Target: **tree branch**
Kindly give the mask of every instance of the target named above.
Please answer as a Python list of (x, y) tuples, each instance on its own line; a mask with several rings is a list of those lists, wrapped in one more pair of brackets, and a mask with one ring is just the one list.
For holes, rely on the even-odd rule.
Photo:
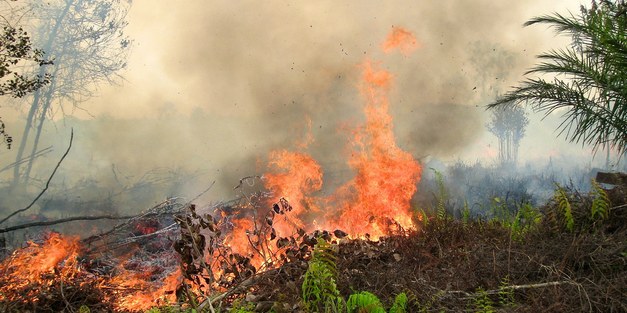
[(120, 219), (128, 219), (136, 216), (123, 216), (103, 215), (100, 216), (79, 216), (49, 221), (43, 221), (27, 223), (19, 225), (8, 227), (0, 230), (0, 234), (13, 231), (32, 227), (47, 226), (59, 224), (74, 221), (98, 220), (105, 219), (119, 220)]
[(4, 219), (0, 220), (0, 224), (4, 223), (4, 222), (17, 214), (25, 211), (31, 208), (47, 190), (51, 181), (61, 164), (68, 154), (72, 146), (73, 140), (73, 130), (72, 128), (69, 144), (67, 149), (59, 161), (56, 165), (53, 171), (47, 181), (44, 188), (35, 198), (29, 205), (10, 214), (6, 217)]

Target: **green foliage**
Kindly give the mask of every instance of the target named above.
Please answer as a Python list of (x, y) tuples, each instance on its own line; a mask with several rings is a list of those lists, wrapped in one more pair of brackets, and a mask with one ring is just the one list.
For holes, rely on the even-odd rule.
[[(364, 291), (353, 294), (346, 301), (341, 296), (336, 284), (337, 276), (336, 259), (331, 248), (331, 244), (319, 237), (318, 241), (314, 248), (302, 286), (302, 298), (305, 310), (308, 312), (331, 312), (336, 313), (340, 312), (357, 313), (384, 313), (386, 312), (379, 298), (370, 292)], [(408, 300), (406, 293), (401, 293), (395, 297), (394, 303), (390, 309), (390, 313), (405, 313)], [(249, 311), (233, 311), (239, 313), (245, 313)]]
[(84, 305), (81, 305), (79, 309), (79, 313), (91, 313), (91, 311), (88, 306)]
[(467, 224), (470, 220), (471, 213), (470, 208), (467, 201), (464, 201), (464, 206), (462, 212), (461, 210), (462, 222), (465, 224)]
[(420, 303), (416, 301), (416, 304), (419, 309), (419, 312), (424, 313), (429, 312), (433, 312), (433, 304), (441, 297), (445, 295), (445, 291), (440, 290), (432, 295), (431, 295), (430, 299), (424, 303)]
[(383, 306), (377, 296), (371, 293), (366, 291), (362, 291), (362, 292), (351, 295), (346, 303), (347, 313), (385, 313)]
[(591, 219), (596, 221), (597, 220), (602, 220), (607, 219), (609, 215), (610, 201), (606, 191), (602, 189), (600, 185), (594, 180), (592, 180), (592, 194), (593, 198), (591, 208)]
[(337, 272), (336, 263), (336, 259), (331, 249), (331, 245), (320, 237), (312, 253), (312, 257), (308, 264), (308, 269), (305, 275), (302, 287), (302, 298), (306, 311), (311, 312), (339, 312), (343, 310), (344, 306), (344, 300), (340, 296), (336, 283)]
[(501, 281), (499, 288), (498, 297), (499, 295), (499, 305), (509, 307), (513, 306), (515, 303), (514, 294), (514, 290), (509, 286), (510, 284), (509, 276), (505, 276)]
[(418, 208), (419, 219), (422, 224), (426, 227), (429, 223), (429, 218), (424, 209), (420, 208), (419, 210)]
[[(29, 75), (23, 70), (25, 63), (33, 63), (34, 65), (43, 66), (52, 63), (44, 58), (44, 54), (42, 50), (38, 49), (33, 49), (30, 38), (26, 32), (21, 28), (16, 28), (6, 24), (0, 34), (0, 96), (9, 95), (15, 98), (20, 98), (42, 87), (50, 82), (51, 75), (47, 74), (43, 76), (39, 75)], [(0, 118), (0, 140), (6, 145), (7, 149), (11, 148), (13, 138), (6, 132), (4, 123)]]
[(406, 310), (408, 299), (407, 295), (403, 292), (404, 293), (401, 293), (396, 296), (393, 304), (389, 311), (389, 313), (404, 313), (408, 312)]
[[(543, 112), (546, 116), (560, 109), (565, 120), (558, 127), (560, 134), (564, 134), (569, 141), (591, 144), (595, 148), (614, 146), (622, 153), (627, 147), (627, 77), (627, 4), (623, 1), (601, 1), (598, 5), (594, 2), (590, 9), (582, 7), (581, 14), (565, 16), (557, 13), (533, 18), (524, 25), (546, 24), (554, 28), (557, 32), (573, 36), (572, 47), (549, 51), (538, 56), (540, 63), (531, 68), (526, 74), (538, 74), (538, 78), (529, 78), (518, 87), (504, 95), (487, 107), (492, 108), (504, 106), (521, 105), (531, 106), (536, 112)], [(546, 81), (543, 77), (554, 77), (553, 81)]]
[(30, 36), (21, 28), (16, 28), (6, 24), (0, 34), (0, 96), (5, 95), (10, 95), (16, 98), (20, 98), (36, 90), (49, 83), (51, 76), (48, 74), (44, 76), (38, 75), (30, 75), (23, 73), (23, 62), (29, 62), (41, 66), (52, 63), (43, 58), (44, 54), (42, 50), (32, 48)]
[(493, 197), (491, 203), (491, 212), (493, 217), (492, 221), (507, 221), (511, 220), (511, 215), (504, 201), (502, 201), (500, 197)]
[(479, 313), (494, 313), (494, 303), (489, 297), (488, 293), (483, 289), (479, 287), (476, 292), (475, 296), (472, 299), (472, 303), (473, 311)]
[(564, 224), (567, 230), (571, 233), (574, 229), (574, 219), (572, 213), (572, 208), (566, 192), (562, 187), (556, 184), (556, 188), (554, 196), (554, 199), (558, 207), (559, 214), (563, 214), (564, 218)]
[(446, 202), (448, 199), (448, 193), (445, 186), (444, 181), (443, 174), (435, 169), (431, 168), (435, 175), (436, 183), (438, 188), (436, 210), (436, 215), (438, 220), (442, 220), (446, 219), (447, 215), (446, 210)]
[(253, 303), (249, 303), (245, 302), (244, 302), (237, 301), (233, 302), (232, 307), (227, 311), (230, 313), (253, 313), (255, 308), (255, 306)]
[(512, 236), (516, 239), (521, 239), (530, 231), (534, 229), (539, 225), (542, 220), (542, 214), (529, 203), (525, 203), (520, 206), (518, 211), (512, 222), (507, 224), (512, 232)]

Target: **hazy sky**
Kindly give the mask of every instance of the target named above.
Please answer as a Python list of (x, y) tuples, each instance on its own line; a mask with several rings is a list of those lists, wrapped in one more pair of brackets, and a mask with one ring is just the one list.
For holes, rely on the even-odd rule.
[[(161, 166), (209, 169), (219, 179), (219, 171), (231, 173), (229, 179), (254, 174), (258, 164), (271, 148), (291, 148), (306, 132), (306, 120), (310, 118), (315, 142), (311, 145), (312, 153), (324, 163), (343, 162), (347, 135), (343, 130), (363, 120), (362, 101), (356, 88), (360, 63), (367, 59), (375, 61), (395, 75), (391, 98), (395, 129), (401, 147), (410, 151), (416, 158), (433, 157), (451, 160), (457, 159), (490, 161), (495, 152), (496, 140), (485, 130), (486, 116), (483, 106), (523, 78), (522, 73), (534, 63), (536, 53), (568, 44), (568, 38), (558, 37), (544, 26), (521, 27), (530, 17), (553, 12), (578, 12), (580, 0), (558, 0), (495, 1), (485, 0), (400, 1), (174, 1), (134, 0), (128, 18), (128, 34), (135, 41), (127, 68), (122, 74), (127, 80), (116, 86), (99, 86), (100, 96), (81, 105), (91, 113), (75, 112), (82, 119), (94, 121), (89, 130), (79, 134), (82, 145), (76, 148), (74, 159), (89, 159), (91, 171), (99, 166), (107, 172), (113, 163), (120, 167), (148, 169)], [(561, 148), (583, 155), (589, 153), (577, 146), (565, 145), (563, 139), (554, 139), (554, 123), (533, 121), (521, 146), (521, 160), (539, 160)], [(415, 34), (420, 47), (410, 56), (383, 53), (379, 46), (393, 26), (401, 26)]]
[[(268, 141), (294, 140), (294, 130), (299, 130), (306, 116), (310, 117), (321, 133), (335, 132), (338, 123), (360, 119), (359, 111), (361, 102), (355, 88), (360, 63), (366, 58), (379, 61), (397, 77), (393, 97), (393, 109), (399, 141), (421, 156), (435, 154), (442, 156), (460, 154), (484, 133), (483, 105), (522, 79), (522, 72), (535, 62), (534, 55), (551, 48), (568, 44), (568, 38), (558, 37), (544, 26), (522, 27), (523, 22), (534, 16), (555, 12), (578, 11), (581, 1), (489, 1), (485, 0), (463, 1), (265, 1), (262, 6), (258, 1), (187, 1), (176, 6), (169, 2), (133, 1), (128, 32), (135, 42), (124, 86), (103, 89), (103, 96), (87, 107), (94, 114), (106, 113), (118, 117), (150, 117), (174, 114), (191, 114), (199, 108), (218, 118), (230, 120), (244, 141), (263, 133)], [(409, 57), (382, 55), (379, 45), (393, 26), (400, 26), (414, 32), (421, 48)]]
[[(336, 90), (338, 85), (354, 77), (356, 66), (366, 57), (381, 61), (399, 75), (397, 95), (403, 102), (398, 106), (411, 107), (436, 103), (481, 104), (483, 95), (472, 88), (502, 88), (518, 80), (522, 71), (534, 62), (533, 55), (564, 40), (558, 40), (543, 26), (523, 28), (521, 24), (533, 16), (558, 11), (564, 13), (568, 10), (577, 12), (580, 1), (573, 0), (492, 1), (485, 0), (405, 1), (263, 1), (185, 1), (177, 4), (167, 1), (135, 0), (128, 19), (130, 24), (126, 32), (136, 41), (125, 76), (128, 81), (121, 87), (103, 89), (103, 97), (87, 107), (94, 115), (103, 112), (121, 117), (158, 115), (170, 111), (190, 114), (196, 106), (218, 115), (231, 117), (254, 116), (270, 112), (279, 104), (307, 97), (327, 96), (332, 93), (350, 93), (350, 90)], [(393, 25), (404, 27), (415, 33), (422, 48), (408, 58), (382, 58), (379, 45)], [(318, 103), (314, 106), (338, 106), (334, 103)], [(505, 84), (498, 80), (510, 79)]]

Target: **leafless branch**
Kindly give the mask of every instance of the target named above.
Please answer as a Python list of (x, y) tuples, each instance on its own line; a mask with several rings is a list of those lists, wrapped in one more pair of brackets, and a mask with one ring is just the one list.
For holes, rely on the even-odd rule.
[(108, 219), (112, 220), (127, 219), (135, 217), (136, 216), (123, 216), (103, 215), (98, 216), (79, 216), (60, 219), (56, 220), (46, 221), (32, 222), (0, 229), (0, 233), (4, 233), (13, 231), (32, 227), (49, 226), (64, 223), (75, 221), (97, 220)]
[(35, 198), (29, 205), (10, 214), (6, 217), (4, 219), (0, 220), (0, 224), (4, 223), (7, 220), (14, 216), (31, 208), (47, 190), (51, 181), (61, 164), (68, 154), (72, 146), (73, 140), (73, 130), (72, 128), (69, 144), (67, 149), (55, 167), (53, 171), (49, 177), (43, 189)]

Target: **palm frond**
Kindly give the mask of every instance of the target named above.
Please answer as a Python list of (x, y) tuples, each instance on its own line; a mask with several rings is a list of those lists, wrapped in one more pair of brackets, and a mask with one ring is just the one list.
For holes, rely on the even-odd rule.
[[(617, 4), (605, 0), (600, 6), (589, 10), (583, 8), (580, 16), (556, 14), (535, 17), (523, 25), (547, 24), (558, 32), (571, 35), (576, 39), (573, 47), (548, 51), (538, 56), (540, 62), (526, 72), (525, 75), (537, 75), (537, 78), (528, 78), (517, 87), (487, 106), (493, 108), (505, 105), (529, 105), (537, 112), (541, 112), (546, 116), (557, 112), (562, 114), (562, 123), (557, 127), (558, 135), (565, 135), (569, 141), (592, 145), (595, 150), (600, 147), (613, 146), (621, 152), (627, 151), (627, 15), (624, 11), (627, 7), (624, 3)], [(552, 77), (552, 81), (544, 80), (545, 76)]]

